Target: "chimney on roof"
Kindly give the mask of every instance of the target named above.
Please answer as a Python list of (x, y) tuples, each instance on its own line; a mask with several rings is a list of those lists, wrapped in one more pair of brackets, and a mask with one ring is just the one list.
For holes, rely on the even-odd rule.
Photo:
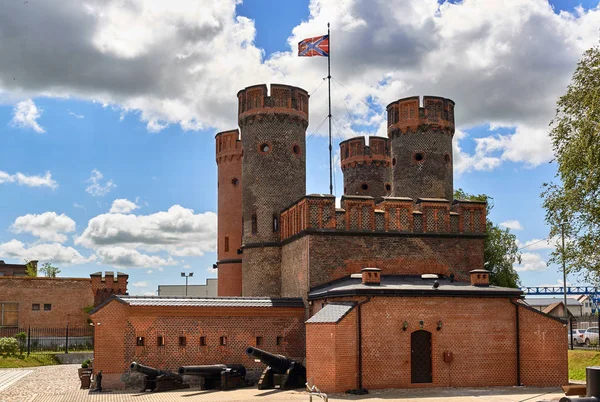
[(373, 285), (377, 286), (380, 285), (381, 279), (381, 269), (377, 268), (364, 268), (361, 270), (362, 278), (362, 284), (365, 285)]
[(473, 286), (488, 287), (489, 285), (489, 281), (490, 271), (483, 269), (476, 269), (478, 270), (473, 270), (468, 273), (470, 273), (470, 277), (471, 285)]

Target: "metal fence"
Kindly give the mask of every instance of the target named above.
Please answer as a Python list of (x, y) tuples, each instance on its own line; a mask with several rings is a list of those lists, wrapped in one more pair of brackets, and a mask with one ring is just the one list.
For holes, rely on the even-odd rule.
[(50, 353), (54, 354), (59, 353), (68, 353), (72, 351), (84, 351), (93, 350), (94, 340), (93, 331), (93, 327), (85, 328), (69, 328), (68, 326), (63, 328), (39, 328), (35, 327), (23, 328), (0, 328), (0, 337), (13, 337), (22, 332), (26, 336), (16, 337), (19, 341), (21, 350), (28, 353)]
[(570, 317), (569, 327), (573, 335), (569, 337), (569, 347), (572, 349), (585, 349), (600, 350), (599, 334), (600, 322), (600, 316), (596, 315), (588, 315), (590, 316), (574, 317)]

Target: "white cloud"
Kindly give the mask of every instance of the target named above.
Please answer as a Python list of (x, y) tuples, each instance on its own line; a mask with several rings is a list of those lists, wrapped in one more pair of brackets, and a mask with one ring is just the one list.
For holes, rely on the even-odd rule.
[(157, 295), (153, 292), (147, 291), (148, 292), (144, 292), (143, 295), (144, 296), (155, 296)]
[(78, 202), (74, 202), (73, 205), (73, 207), (80, 209), (82, 209), (87, 211), (86, 207), (77, 203)]
[(117, 199), (115, 200), (114, 200), (110, 210), (109, 213), (128, 213), (134, 210), (139, 208), (139, 206), (135, 203), (130, 201), (126, 199)]
[(147, 274), (152, 274), (153, 272), (153, 270), (149, 270), (148, 269)]
[(73, 265), (82, 264), (94, 261), (96, 259), (95, 255), (85, 258), (75, 249), (71, 247), (66, 247), (58, 243), (36, 243), (31, 245), (27, 245), (20, 241), (14, 239), (5, 243), (0, 243), (0, 255), (9, 258), (33, 260), (46, 261), (59, 265)]
[(43, 176), (35, 175), (28, 175), (18, 172), (12, 175), (4, 171), (0, 171), (0, 184), (7, 183), (16, 183), (20, 185), (24, 185), (30, 187), (48, 187), (54, 189), (58, 188), (58, 183), (51, 178), (51, 173), (47, 171)]
[(82, 234), (75, 239), (75, 244), (94, 249), (105, 247), (119, 246), (131, 249), (140, 249), (150, 252), (166, 252), (173, 256), (200, 256), (207, 252), (215, 251), (216, 243), (216, 213), (210, 212), (195, 214), (193, 210), (175, 204), (166, 211), (162, 211), (147, 215), (120, 214), (112, 213), (99, 215), (91, 219)]
[(45, 212), (41, 214), (29, 214), (16, 218), (15, 222), (11, 225), (11, 230), (16, 233), (29, 233), (37, 237), (42, 241), (63, 242), (67, 240), (67, 236), (62, 233), (67, 233), (74, 232), (76, 226), (75, 221), (63, 213), (59, 215), (54, 212)]
[(509, 220), (499, 224), (499, 226), (513, 230), (522, 230), (524, 229), (520, 222), (517, 220)]
[(114, 188), (116, 187), (112, 180), (108, 180), (103, 183), (102, 184), (103, 174), (99, 171), (93, 168), (90, 178), (86, 181), (92, 183), (85, 190), (94, 197), (99, 196), (104, 196)]
[(514, 264), (513, 266), (515, 270), (520, 272), (523, 271), (545, 271), (547, 268), (547, 263), (542, 258), (539, 254), (535, 253), (527, 252), (523, 252), (521, 256), (522, 262), (521, 264)]
[(136, 287), (140, 288), (147, 287), (148, 285), (148, 283), (144, 281), (139, 281), (141, 282), (137, 282), (133, 283), (133, 286)]
[(157, 256), (153, 256), (141, 253), (134, 249), (117, 246), (112, 247), (102, 247), (96, 250), (96, 254), (100, 257), (102, 263), (124, 268), (133, 267), (155, 267), (169, 265), (176, 265), (178, 261), (174, 261), (172, 258), (166, 259)]
[(84, 115), (79, 115), (71, 111), (70, 112), (69, 110), (68, 115), (70, 115), (76, 118), (77, 119), (83, 119), (84, 117)]
[(13, 127), (22, 128), (30, 128), (39, 133), (45, 133), (45, 129), (40, 126), (37, 121), (41, 116), (42, 111), (38, 109), (32, 99), (28, 99), (18, 103), (13, 110), (13, 117), (10, 122)]

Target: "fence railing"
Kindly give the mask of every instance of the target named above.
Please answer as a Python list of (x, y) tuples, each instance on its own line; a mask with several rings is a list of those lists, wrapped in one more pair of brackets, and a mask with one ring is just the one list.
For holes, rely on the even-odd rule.
[(599, 334), (600, 326), (600, 316), (596, 315), (587, 315), (589, 316), (575, 317), (571, 317), (569, 325), (570, 331), (573, 335), (569, 337), (569, 349), (589, 349), (600, 350)]
[[(67, 353), (75, 351), (93, 350), (94, 340), (93, 331), (93, 327), (87, 328), (69, 328), (68, 326), (61, 328), (40, 328), (36, 327), (22, 328), (18, 328), (10, 327), (0, 328), (0, 337), (16, 337), (19, 341), (20, 345), (20, 349), (28, 354), (33, 353)], [(24, 333), (26, 336), (15, 336), (20, 333)]]

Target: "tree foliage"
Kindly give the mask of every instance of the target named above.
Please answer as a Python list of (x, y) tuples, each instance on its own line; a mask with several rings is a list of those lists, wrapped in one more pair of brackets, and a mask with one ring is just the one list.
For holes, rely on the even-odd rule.
[(38, 273), (37, 269), (37, 265), (35, 262), (27, 261), (26, 262), (26, 276), (31, 277), (37, 277)]
[(579, 272), (586, 274), (587, 278), (597, 280), (600, 272), (600, 46), (597, 45), (584, 53), (578, 64), (575, 72), (565, 94), (559, 98), (555, 117), (551, 123), (550, 135), (557, 164), (556, 182), (544, 184), (543, 205), (546, 210), (546, 221), (550, 226), (550, 237), (566, 236), (567, 240), (563, 249), (562, 244), (558, 244), (549, 262), (561, 263), (563, 258), (568, 272)]
[(46, 277), (54, 278), (62, 271), (57, 267), (55, 267), (50, 264), (52, 263), (46, 262), (39, 268), (40, 272), (44, 273), (45, 278)]
[(517, 288), (521, 285), (518, 273), (514, 270), (513, 265), (516, 262), (521, 263), (521, 254), (517, 242), (516, 236), (510, 232), (509, 228), (503, 229), (493, 223), (489, 217), (490, 212), (493, 208), (493, 199), (485, 194), (475, 195), (468, 194), (461, 189), (456, 189), (454, 195), (454, 199), (465, 199), (483, 201), (487, 201), (486, 222), (486, 237), (484, 245), (484, 268), (491, 272), (490, 277), (490, 283), (497, 286)]

